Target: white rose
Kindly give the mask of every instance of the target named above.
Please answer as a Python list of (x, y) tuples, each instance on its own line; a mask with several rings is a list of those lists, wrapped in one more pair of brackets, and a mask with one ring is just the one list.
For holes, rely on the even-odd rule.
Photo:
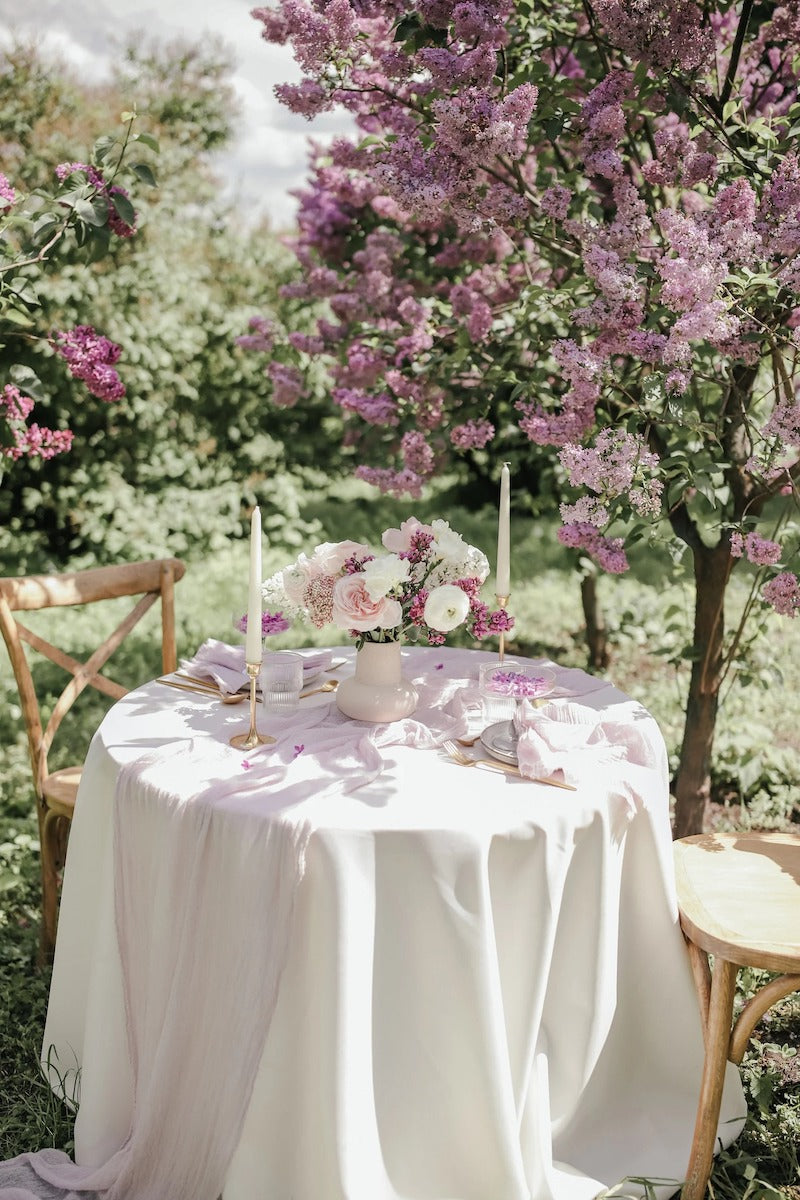
[(408, 560), (399, 558), (396, 554), (389, 554), (373, 558), (365, 564), (362, 572), (363, 576), (364, 587), (372, 601), (376, 602), (389, 594), (409, 577), (410, 567)]
[(432, 522), (431, 526), (434, 536), (434, 557), (439, 557), (460, 562), (466, 557), (469, 547), (460, 534), (450, 528), (449, 523), (445, 520), (437, 519)]
[(451, 584), (446, 584), (435, 588), (430, 592), (424, 607), (424, 620), (427, 625), (438, 632), (445, 633), (452, 631), (466, 619), (469, 611), (469, 598), (461, 588)]

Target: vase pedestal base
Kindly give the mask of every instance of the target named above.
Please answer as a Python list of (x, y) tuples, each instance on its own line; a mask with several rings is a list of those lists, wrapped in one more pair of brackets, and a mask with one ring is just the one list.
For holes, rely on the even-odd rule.
[(415, 687), (402, 678), (400, 644), (396, 642), (374, 643), (366, 642), (357, 653), (355, 675), (341, 681), (336, 692), (336, 705), (343, 714), (354, 719), (376, 723), (383, 723), (401, 719), (413, 713), (418, 703), (418, 694)]

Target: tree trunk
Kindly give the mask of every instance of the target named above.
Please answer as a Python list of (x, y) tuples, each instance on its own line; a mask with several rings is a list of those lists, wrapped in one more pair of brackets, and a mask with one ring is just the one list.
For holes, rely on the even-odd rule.
[(724, 601), (731, 563), (728, 545), (726, 541), (713, 549), (700, 544), (693, 548), (695, 584), (694, 652), (679, 766), (675, 781), (675, 837), (681, 837), (702, 832), (708, 815), (710, 796), (710, 768), (723, 665), (722, 656), (724, 629)]
[(608, 667), (610, 660), (606, 627), (602, 611), (599, 605), (597, 594), (597, 576), (591, 572), (582, 575), (580, 587), (586, 634), (586, 640), (588, 651), (588, 664), (590, 668), (602, 670)]

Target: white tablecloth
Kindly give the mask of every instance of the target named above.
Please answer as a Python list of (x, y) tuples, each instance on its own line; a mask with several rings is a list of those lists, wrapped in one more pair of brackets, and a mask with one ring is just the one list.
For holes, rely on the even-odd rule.
[[(628, 1176), (680, 1181), (688, 1159), (702, 1060), (702, 1039), (697, 1004), (677, 919), (673, 885), (665, 754), (655, 722), (634, 702), (607, 685), (589, 692), (581, 702), (637, 725), (652, 740), (657, 770), (620, 763), (638, 801), (629, 811), (603, 777), (585, 779), (575, 794), (454, 763), (442, 751), (390, 745), (378, 778), (348, 795), (316, 797), (311, 762), (307, 798), (288, 815), (309, 829), (303, 876), (296, 890), (291, 940), (236, 1151), (227, 1167), (223, 1200), (587, 1200)], [(183, 789), (204, 744), (214, 741), (232, 778), (246, 770), (227, 738), (247, 725), (246, 706), (230, 707), (151, 683), (115, 705), (96, 734), (88, 756), (70, 840), (43, 1057), (56, 1091), (79, 1087), (75, 1160), (88, 1167), (105, 1163), (123, 1145), (136, 1118), (114, 895), (114, 794), (120, 767), (156, 750), (166, 765), (174, 746)], [(477, 675), (480, 653), (430, 648), (405, 653), (406, 675)], [(140, 839), (142, 871), (162, 853), (159, 821), (128, 813), (127, 834)], [(720, 1127), (726, 1144), (738, 1132), (745, 1106), (736, 1071), (730, 1067)], [(201, 1082), (205, 1048), (188, 1025), (182, 1052)], [(184, 938), (225, 937), (210, 916), (181, 932)], [(255, 945), (264, 930), (251, 916), (228, 936)], [(153, 895), (153, 944), (171, 920)], [(201, 1092), (197, 1101), (215, 1121), (215, 1097)], [(572, 671), (568, 679), (576, 691), (597, 682)], [(236, 872), (230, 873), (230, 900), (238, 905)], [(302, 705), (333, 703), (323, 696)], [(171, 1193), (162, 1200), (194, 1200)]]

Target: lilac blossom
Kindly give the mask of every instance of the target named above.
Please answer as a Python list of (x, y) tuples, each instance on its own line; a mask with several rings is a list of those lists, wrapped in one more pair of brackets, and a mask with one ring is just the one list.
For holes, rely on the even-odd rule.
[(74, 436), (71, 430), (55, 430), (41, 426), (34, 422), (26, 424), (34, 408), (34, 401), (12, 384), (7, 384), (0, 393), (0, 420), (4, 421), (12, 444), (0, 447), (0, 455), (15, 462), (24, 457), (47, 459), (70, 450)]
[(9, 207), (16, 201), (16, 192), (6, 176), (0, 172), (0, 206)]
[(754, 531), (744, 535), (737, 531), (733, 531), (730, 536), (731, 556), (738, 558), (745, 556), (752, 563), (758, 565), (774, 565), (781, 559), (781, 546), (772, 540), (764, 538)]
[(786, 571), (780, 573), (763, 586), (762, 593), (763, 598), (778, 614), (792, 617), (796, 616), (800, 606), (800, 582), (794, 573)]
[(57, 331), (51, 339), (51, 345), (67, 362), (68, 368), (73, 377), (84, 382), (90, 393), (107, 402), (117, 401), (125, 395), (125, 388), (114, 366), (121, 355), (121, 347), (99, 333), (91, 326), (82, 324), (68, 331)]

